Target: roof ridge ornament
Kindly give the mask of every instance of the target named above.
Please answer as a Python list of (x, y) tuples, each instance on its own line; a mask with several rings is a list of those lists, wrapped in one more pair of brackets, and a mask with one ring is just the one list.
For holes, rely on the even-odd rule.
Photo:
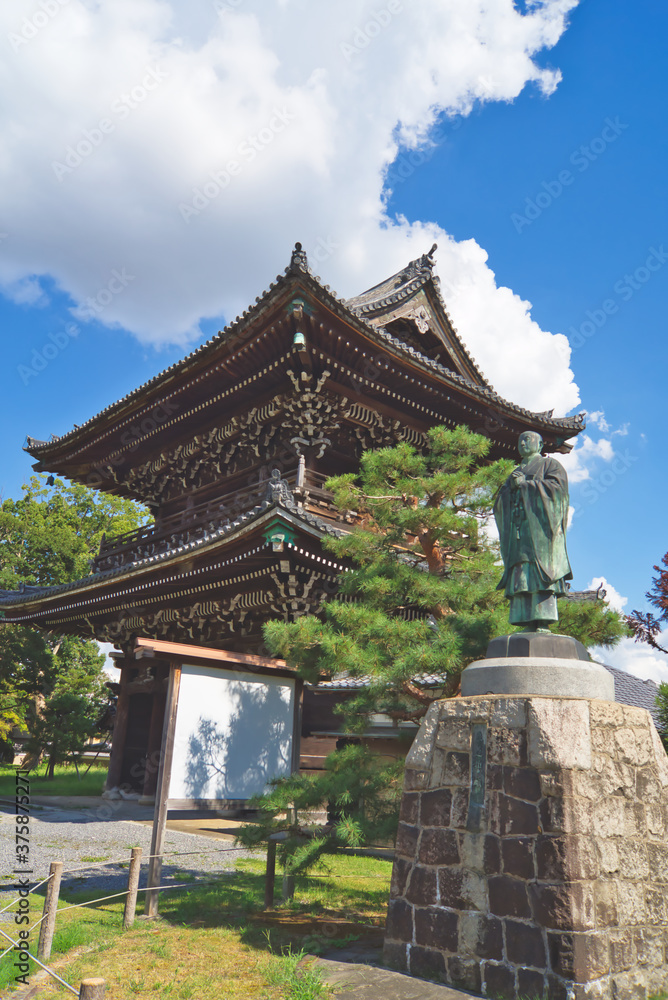
[(287, 272), (299, 271), (303, 273), (309, 274), (311, 273), (306, 252), (303, 250), (301, 242), (296, 242), (294, 250), (292, 251), (290, 263)]
[(435, 265), (434, 255), (439, 244), (434, 243), (429, 252), (409, 262), (407, 266), (398, 274), (395, 283), (395, 289), (418, 277), (427, 279), (433, 276), (433, 269)]
[(271, 473), (271, 477), (267, 483), (266, 499), (273, 503), (289, 508), (296, 508), (296, 503), (287, 481), (281, 477), (281, 470), (274, 468)]

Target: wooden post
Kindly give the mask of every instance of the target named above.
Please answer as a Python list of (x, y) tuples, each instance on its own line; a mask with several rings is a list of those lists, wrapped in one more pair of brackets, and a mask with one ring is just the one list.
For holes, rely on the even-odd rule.
[(146, 764), (144, 780), (141, 797), (147, 798), (155, 796), (158, 773), (154, 757), (159, 754), (162, 738), (162, 732), (165, 716), (165, 700), (166, 694), (165, 690), (156, 690), (153, 694), (153, 699), (146, 754)]
[(286, 874), (284, 873), (282, 883), (282, 898), (284, 902), (294, 897), (295, 885), (295, 876)]
[(79, 1000), (105, 1000), (106, 992), (106, 981), (102, 978), (94, 977), (82, 980), (79, 993)]
[(125, 660), (121, 668), (120, 689), (116, 710), (109, 765), (105, 786), (107, 790), (115, 787), (120, 783), (128, 722), (129, 712), (129, 695), (127, 690), (130, 674), (130, 666)]
[(131, 852), (131, 857), (128, 881), (128, 893), (126, 897), (124, 911), (123, 926), (126, 931), (134, 924), (139, 879), (140, 873), (142, 852), (142, 848), (133, 848)]
[(63, 865), (63, 862), (52, 862), (50, 866), (50, 876), (46, 886), (46, 892), (38, 946), (38, 958), (43, 962), (47, 961), (50, 957), (55, 927), (55, 923)]
[[(162, 854), (167, 813), (167, 805), (174, 745), (174, 740), (181, 674), (181, 664), (173, 661), (170, 665), (169, 684), (165, 710), (165, 720), (163, 729), (160, 764), (156, 792), (156, 802), (153, 825), (148, 877), (148, 888), (160, 885), (162, 865)], [(158, 890), (146, 892), (145, 915), (154, 918), (158, 913)]]
[(270, 837), (268, 841), (265, 882), (264, 909), (273, 909), (274, 905), (274, 890), (275, 874), (276, 852), (277, 845), (276, 840)]

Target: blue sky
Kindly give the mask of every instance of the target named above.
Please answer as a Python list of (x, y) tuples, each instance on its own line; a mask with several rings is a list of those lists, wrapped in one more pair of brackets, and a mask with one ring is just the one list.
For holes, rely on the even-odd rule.
[[(567, 461), (574, 514), (568, 545), (579, 589), (602, 577), (627, 610), (645, 605), (653, 565), (668, 548), (663, 498), (666, 487), (665, 398), (665, 307), (668, 264), (664, 50), (668, 13), (662, 5), (624, 0), (550, 0), (534, 6), (470, 0), (420, 0), (410, 5), (344, 0), (333, 12), (301, 0), (196, 2), (47, 0), (0, 12), (6, 79), (13, 81), (11, 104), (6, 86), (1, 112), (9, 151), (0, 169), (0, 320), (4, 340), (1, 496), (17, 496), (32, 462), (21, 450), (26, 433), (42, 439), (69, 430), (179, 358), (245, 308), (287, 263), (294, 240), (302, 239), (321, 277), (345, 296), (361, 291), (439, 241), (437, 259), (444, 297), (461, 335), (492, 382), (508, 398), (533, 408), (590, 412), (587, 436)], [(615, 662), (653, 677), (668, 675), (659, 659), (627, 643)], [(230, 177), (224, 171), (231, 160), (242, 164)]]

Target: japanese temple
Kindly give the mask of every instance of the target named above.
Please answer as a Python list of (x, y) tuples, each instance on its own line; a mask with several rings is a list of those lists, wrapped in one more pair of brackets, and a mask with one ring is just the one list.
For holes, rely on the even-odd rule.
[[(271, 619), (289, 620), (318, 610), (335, 593), (342, 566), (321, 546), (324, 537), (349, 530), (350, 521), (336, 510), (324, 485), (329, 476), (356, 470), (363, 451), (407, 441), (420, 448), (430, 427), (464, 425), (492, 439), (491, 458), (515, 457), (518, 434), (529, 429), (540, 432), (547, 452), (569, 452), (571, 440), (584, 429), (584, 415), (556, 419), (551, 412), (534, 413), (500, 397), (486, 380), (449, 319), (434, 270), (435, 248), (380, 284), (351, 299), (342, 301), (312, 273), (299, 242), (286, 269), (243, 315), (194, 352), (72, 431), (47, 442), (28, 437), (26, 449), (36, 460), (35, 469), (148, 505), (155, 523), (121, 537), (105, 539), (87, 577), (67, 585), (29, 588), (0, 596), (5, 621), (114, 643), (122, 673), (110, 782), (132, 781), (130, 764), (160, 746), (167, 663), (136, 658), (137, 639), (186, 644), (237, 654), (240, 669), (272, 670), (262, 645), (262, 623)], [(151, 793), (150, 775), (138, 791)]]

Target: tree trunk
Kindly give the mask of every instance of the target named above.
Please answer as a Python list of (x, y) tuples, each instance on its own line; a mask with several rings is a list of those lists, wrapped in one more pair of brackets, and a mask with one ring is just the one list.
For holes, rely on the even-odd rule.
[(53, 780), (55, 775), (56, 754), (55, 749), (50, 752), (49, 758), (49, 762), (47, 774), (47, 780)]

